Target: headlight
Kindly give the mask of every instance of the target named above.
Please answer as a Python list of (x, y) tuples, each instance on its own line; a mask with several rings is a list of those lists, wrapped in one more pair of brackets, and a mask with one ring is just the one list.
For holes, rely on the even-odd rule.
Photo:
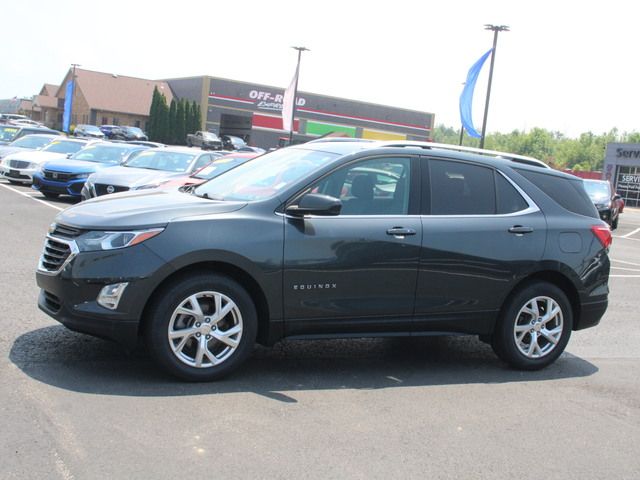
[(91, 174), (92, 173), (80, 173), (73, 175), (74, 180), (75, 179), (84, 179), (88, 178)]
[(110, 250), (128, 247), (141, 243), (160, 234), (165, 228), (150, 229), (133, 231), (93, 231), (85, 233), (76, 239), (76, 243), (80, 251), (89, 251)]

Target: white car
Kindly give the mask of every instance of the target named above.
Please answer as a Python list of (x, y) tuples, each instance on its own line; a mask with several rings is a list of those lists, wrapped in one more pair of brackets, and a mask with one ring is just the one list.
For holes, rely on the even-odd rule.
[(11, 154), (4, 157), (0, 163), (0, 177), (4, 177), (12, 183), (23, 183), (28, 184), (32, 183), (33, 174), (36, 173), (44, 162), (63, 159), (87, 146), (91, 142), (81, 139), (73, 139), (61, 138), (50, 143), (45, 147), (40, 150), (32, 151), (24, 151)]

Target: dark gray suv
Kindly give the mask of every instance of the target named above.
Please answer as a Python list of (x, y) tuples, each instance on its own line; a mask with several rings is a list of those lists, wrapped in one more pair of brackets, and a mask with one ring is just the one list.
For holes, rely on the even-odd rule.
[(130, 347), (143, 339), (155, 359), (168, 371), (187, 380), (212, 380), (228, 373), (245, 361), (256, 341), (268, 345), (285, 337), (308, 338), (452, 334), (473, 334), (490, 343), (498, 356), (516, 368), (531, 370), (548, 366), (562, 353), (572, 332), (596, 325), (607, 308), (610, 232), (595, 209), (578, 178), (549, 169), (539, 161), (513, 155), (425, 143), (326, 140), (275, 151), (252, 160), (188, 192), (152, 191), (118, 194), (81, 203), (60, 213), (51, 227), (38, 268), (39, 308), (71, 329), (116, 340)]

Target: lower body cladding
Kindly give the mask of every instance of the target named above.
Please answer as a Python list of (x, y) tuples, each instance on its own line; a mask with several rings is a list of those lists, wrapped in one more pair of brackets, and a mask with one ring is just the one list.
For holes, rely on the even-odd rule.
[(65, 195), (69, 195), (75, 197), (79, 197), (82, 189), (85, 183), (86, 179), (82, 179), (67, 181), (56, 181), (47, 179), (35, 174), (33, 178), (32, 188), (44, 194)]
[[(81, 252), (58, 273), (40, 270), (36, 272), (37, 283), (41, 290), (38, 301), (39, 308), (71, 330), (113, 340), (130, 349), (137, 345), (139, 326), (145, 304), (141, 299), (148, 299), (158, 283), (150, 280), (151, 274), (171, 267), (143, 245), (128, 248), (127, 256), (116, 250), (111, 252)], [(130, 275), (126, 278), (109, 275), (117, 271), (129, 271)], [(131, 257), (132, 250), (135, 250), (135, 256)]]

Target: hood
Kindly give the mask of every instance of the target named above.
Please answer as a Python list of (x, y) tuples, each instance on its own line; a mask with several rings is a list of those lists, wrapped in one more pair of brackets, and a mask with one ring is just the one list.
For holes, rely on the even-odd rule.
[(1, 159), (8, 155), (24, 151), (28, 151), (31, 150), (26, 148), (20, 147), (14, 147), (10, 146), (6, 145), (8, 146), (0, 146), (0, 159)]
[(13, 160), (27, 161), (32, 163), (39, 164), (49, 161), (54, 160), (66, 159), (67, 158), (66, 154), (48, 152), (44, 151), (39, 151), (28, 150), (16, 153), (15, 153), (7, 157)]
[(47, 170), (54, 170), (58, 172), (78, 174), (76, 173), (92, 173), (103, 168), (116, 166), (119, 164), (106, 164), (94, 162), (67, 159), (48, 161), (46, 165)]
[(99, 197), (80, 203), (69, 208), (57, 215), (55, 222), (83, 229), (94, 229), (98, 230), (111, 229), (125, 229), (151, 227), (165, 225), (176, 218), (228, 213), (241, 209), (247, 202), (220, 202), (209, 200), (186, 193), (168, 190), (147, 190), (140, 192), (126, 192)]
[(149, 185), (156, 185), (165, 181), (171, 179), (185, 175), (185, 172), (173, 172), (117, 166), (97, 173), (91, 177), (91, 183), (96, 183), (127, 187), (133, 189)]

